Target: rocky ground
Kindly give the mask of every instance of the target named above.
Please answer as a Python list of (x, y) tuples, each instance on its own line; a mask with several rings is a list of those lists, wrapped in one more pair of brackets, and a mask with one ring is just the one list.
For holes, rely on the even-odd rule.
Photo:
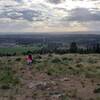
[[(24, 57), (1, 57), (0, 60), (0, 100), (100, 100), (100, 71), (100, 64), (99, 66), (100, 55), (77, 55), (71, 54), (73, 55), (57, 55), (55, 58), (55, 55), (41, 55), (35, 55), (34, 58), (35, 59), (33, 64), (31, 66), (26, 64)], [(60, 70), (59, 68), (60, 65)], [(1, 72), (4, 71), (3, 73)], [(61, 59), (61, 63), (60, 61)], [(5, 70), (4, 68), (5, 66)]]

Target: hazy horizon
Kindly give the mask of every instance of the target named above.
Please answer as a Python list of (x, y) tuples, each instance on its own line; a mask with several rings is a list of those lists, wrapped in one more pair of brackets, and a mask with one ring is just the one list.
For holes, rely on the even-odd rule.
[(78, 31), (76, 32), (0, 32), (0, 35), (14, 35), (18, 34), (19, 35), (24, 35), (22, 34), (27, 35), (100, 35), (100, 31)]

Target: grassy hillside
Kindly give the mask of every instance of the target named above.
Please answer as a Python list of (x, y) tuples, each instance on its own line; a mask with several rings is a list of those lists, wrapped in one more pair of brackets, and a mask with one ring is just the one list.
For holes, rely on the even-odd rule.
[(100, 55), (98, 54), (83, 54), (85, 55), (79, 54), (71, 54), (59, 55), (51, 54), (47, 54), (45, 55), (33, 55), (33, 63), (31, 66), (26, 64), (25, 57), (25, 56), (4, 57), (0, 57), (0, 100), (100, 100)]

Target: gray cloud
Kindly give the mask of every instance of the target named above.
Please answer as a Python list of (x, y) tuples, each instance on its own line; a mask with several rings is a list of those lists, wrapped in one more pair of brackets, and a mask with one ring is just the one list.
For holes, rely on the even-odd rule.
[(20, 11), (18, 12), (22, 14), (22, 16), (20, 16), (24, 19), (28, 20), (29, 21), (36, 21), (34, 20), (38, 21), (36, 20), (42, 20), (41, 16), (41, 12), (40, 11), (28, 10), (22, 10), (24, 11)]
[(69, 12), (69, 16), (68, 16), (64, 18), (63, 19), (63, 20), (70, 21), (77, 21), (81, 22), (92, 21), (100, 21), (100, 11), (97, 11), (93, 12), (90, 10), (86, 8), (78, 8), (74, 9)]
[(29, 21), (40, 21), (44, 20), (44, 17), (46, 17), (41, 14), (43, 13), (45, 13), (38, 10), (24, 9), (23, 10), (21, 9), (22, 10), (10, 9), (12, 10), (8, 9), (10, 10), (5, 10), (5, 11), (0, 13), (0, 18), (8, 18), (16, 20), (20, 20), (23, 19)]
[[(47, 28), (48, 27), (72, 27), (75, 25), (79, 26), (78, 25), (80, 24), (81, 26), (84, 22), (84, 26), (88, 27), (93, 29), (94, 25), (93, 24), (98, 21), (99, 22), (100, 22), (100, 9), (99, 5), (94, 6), (96, 5), (94, 4), (99, 4), (100, 0), (86, 0), (88, 1), (84, 3), (82, 7), (81, 3), (85, 1), (83, 0), (72, 0), (71, 2), (68, 0), (32, 0), (0, 0), (0, 31), (4, 26), (8, 28), (6, 29), (11, 29), (15, 27), (15, 29), (16, 29), (21, 27), (24, 31), (24, 28), (26, 29), (27, 28), (25, 27), (30, 28), (31, 25), (33, 30), (34, 27), (42, 27), (43, 25)], [(24, 24), (26, 23), (27, 24), (28, 24), (28, 26), (26, 25), (24, 26)], [(89, 7), (88, 4), (88, 3), (91, 3)], [(7, 27), (10, 23), (11, 26)], [(2, 23), (2, 21), (4, 22), (6, 23)], [(89, 24), (90, 22), (92, 24)], [(17, 25), (16, 23), (17, 21)], [(76, 21), (76, 25), (75, 23)], [(86, 24), (87, 22), (88, 24)], [(98, 24), (99, 25), (100, 23)]]
[(46, 0), (51, 3), (58, 4), (64, 2), (66, 0)]

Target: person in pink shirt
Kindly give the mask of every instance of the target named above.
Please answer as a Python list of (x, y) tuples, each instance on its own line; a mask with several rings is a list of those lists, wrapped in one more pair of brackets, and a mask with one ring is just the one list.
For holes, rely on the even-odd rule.
[(33, 61), (32, 55), (28, 55), (26, 58), (28, 66), (29, 65), (31, 65)]

